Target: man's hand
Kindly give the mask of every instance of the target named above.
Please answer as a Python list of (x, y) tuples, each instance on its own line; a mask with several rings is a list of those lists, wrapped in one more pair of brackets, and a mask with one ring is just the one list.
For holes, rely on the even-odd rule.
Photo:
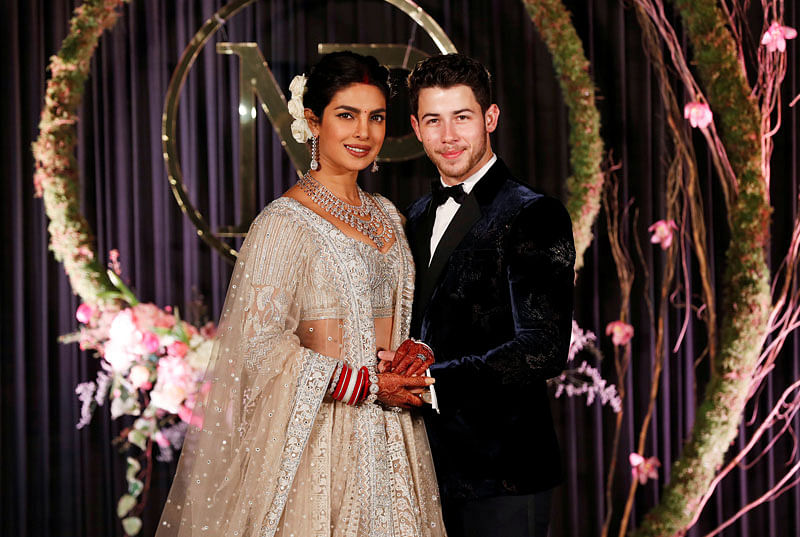
[(378, 373), (378, 382), (379, 390), (377, 396), (378, 400), (389, 406), (407, 408), (414, 406), (418, 407), (423, 405), (423, 401), (418, 393), (423, 389), (433, 384), (435, 380), (429, 377), (410, 377), (393, 373)]
[(389, 351), (382, 351), (378, 353), (379, 362), (378, 367), (379, 372), (385, 371), (407, 376), (423, 376), (425, 372), (435, 361), (433, 353), (429, 346), (410, 339), (406, 339), (395, 352)]

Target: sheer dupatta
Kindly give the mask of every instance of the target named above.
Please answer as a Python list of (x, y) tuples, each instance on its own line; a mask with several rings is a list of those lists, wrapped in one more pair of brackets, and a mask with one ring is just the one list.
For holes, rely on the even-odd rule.
[(211, 387), (203, 403), (196, 405), (194, 412), (202, 419), (202, 428), (191, 426), (187, 434), (177, 472), (157, 532), (157, 537), (196, 535), (272, 535), (277, 527), (291, 484), (320, 405), (326, 393), (336, 360), (302, 347), (295, 333), (298, 323), (298, 308), (295, 300), (298, 277), (307, 262), (308, 233), (299, 227), (290, 212), (265, 210), (254, 220), (240, 253), (229, 287), (206, 380)]
[[(436, 478), (422, 418), (407, 411), (391, 412), (376, 404), (345, 405), (326, 396), (332, 374), (340, 358), (353, 367), (376, 367), (376, 343), (372, 302), (376, 271), (365, 259), (367, 246), (341, 233), (336, 227), (292, 198), (280, 198), (269, 205), (253, 222), (241, 251), (230, 284), (207, 377), (210, 389), (204, 403), (194, 410), (203, 420), (202, 428), (190, 427), (174, 482), (156, 537), (188, 536), (331, 537), (439, 537), (444, 535)], [(384, 198), (375, 196), (395, 226), (397, 241), (390, 266), (396, 270), (392, 292), (394, 309), (390, 348), (395, 348), (408, 336), (414, 273), (412, 257), (395, 208)]]

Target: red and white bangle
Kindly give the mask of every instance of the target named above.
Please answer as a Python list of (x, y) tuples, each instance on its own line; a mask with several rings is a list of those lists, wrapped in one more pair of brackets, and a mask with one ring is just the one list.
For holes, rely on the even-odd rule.
[[(347, 364), (342, 362), (341, 372), (337, 376), (335, 372), (331, 384), (333, 388), (331, 395), (335, 400), (340, 401), (352, 406), (361, 402), (367, 398), (370, 393), (370, 389), (371, 385), (369, 372), (366, 366), (362, 366), (359, 370), (354, 370)], [(335, 371), (339, 371), (338, 367)]]

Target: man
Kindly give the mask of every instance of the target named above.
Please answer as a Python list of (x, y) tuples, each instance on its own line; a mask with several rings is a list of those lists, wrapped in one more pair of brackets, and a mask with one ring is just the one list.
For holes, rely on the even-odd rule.
[(409, 77), (412, 128), (440, 173), (431, 193), (409, 206), (407, 232), (415, 259), (417, 272), (411, 334), (433, 348), (437, 362), (431, 367), (441, 414), (427, 414), (426, 423), (442, 496), (445, 524), (450, 536), (545, 536), (548, 528), (552, 488), (561, 481), (560, 455), (549, 406), (545, 380), (562, 372), (569, 348), (573, 300), (574, 250), (570, 218), (560, 201), (537, 194), (513, 178), (505, 164), (493, 154), (489, 135), (498, 127), (499, 107), (491, 102), (490, 73), (479, 63), (461, 54), (431, 57), (419, 63)]

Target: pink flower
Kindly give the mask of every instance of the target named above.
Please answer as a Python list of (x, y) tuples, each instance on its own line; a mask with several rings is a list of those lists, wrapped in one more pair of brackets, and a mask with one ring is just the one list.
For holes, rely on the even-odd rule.
[(166, 448), (170, 447), (170, 443), (167, 437), (160, 431), (156, 431), (153, 437), (160, 448)]
[(663, 250), (667, 250), (671, 246), (673, 238), (673, 232), (677, 230), (678, 228), (674, 220), (670, 219), (671, 220), (659, 220), (652, 224), (647, 230), (653, 234), (651, 238), (651, 243), (660, 245)]
[(200, 329), (200, 334), (204, 337), (208, 339), (213, 339), (216, 334), (216, 327), (212, 320), (203, 325)]
[(606, 328), (606, 335), (611, 335), (613, 344), (616, 346), (622, 346), (627, 344), (632, 338), (634, 334), (634, 327), (631, 325), (618, 320), (608, 324)]
[(80, 322), (84, 324), (88, 324), (92, 317), (95, 311), (94, 307), (86, 303), (82, 303), (78, 308), (76, 312), (76, 319)]
[(176, 341), (167, 346), (167, 354), (172, 357), (183, 358), (186, 354), (188, 350), (188, 345), (181, 341)]
[(193, 391), (194, 379), (194, 370), (183, 360), (179, 357), (171, 356), (160, 358), (157, 369), (159, 384), (176, 384), (182, 386), (186, 392)]
[(658, 479), (658, 473), (657, 468), (661, 466), (659, 460), (654, 456), (646, 459), (638, 453), (631, 453), (629, 456), (629, 461), (631, 465), (633, 478), (638, 480), (640, 484), (645, 484), (648, 479)]
[(155, 353), (159, 349), (160, 345), (158, 337), (153, 332), (148, 331), (143, 333), (142, 340), (142, 344), (148, 353)]
[(121, 275), (121, 268), (119, 260), (120, 254), (117, 249), (112, 249), (109, 253), (109, 266), (117, 275)]
[(191, 425), (193, 425), (201, 429), (203, 425), (203, 419), (201, 414), (195, 414), (192, 409), (189, 409), (186, 405), (182, 405), (178, 411), (178, 415), (181, 420)]
[(175, 317), (161, 309), (153, 303), (140, 303), (132, 308), (137, 326), (141, 330), (148, 330), (154, 327), (163, 328), (172, 328), (175, 324)]
[(702, 129), (707, 127), (712, 121), (712, 114), (708, 105), (700, 102), (690, 102), (685, 105), (684, 114), (685, 119), (689, 119), (691, 126)]
[(794, 28), (786, 26), (782, 26), (777, 22), (773, 22), (762, 37), (761, 44), (766, 46), (768, 51), (771, 52), (777, 51), (784, 52), (786, 48), (786, 40), (795, 38), (797, 36), (797, 32)]
[(139, 364), (132, 367), (128, 377), (134, 389), (144, 388), (148, 390), (151, 385), (149, 381), (150, 375), (150, 370), (144, 365)]

